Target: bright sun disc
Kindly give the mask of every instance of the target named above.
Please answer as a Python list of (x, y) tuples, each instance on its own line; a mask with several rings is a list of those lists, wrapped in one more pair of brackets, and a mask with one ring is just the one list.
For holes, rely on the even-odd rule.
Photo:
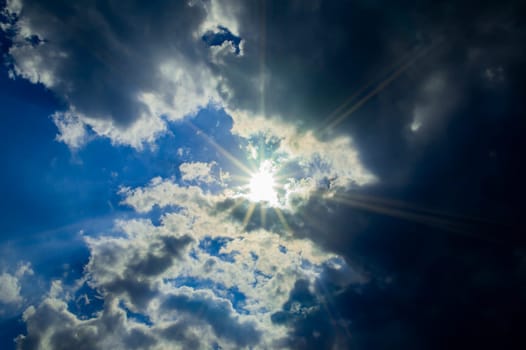
[(272, 205), (277, 205), (277, 194), (275, 188), (275, 181), (271, 170), (266, 167), (262, 167), (258, 172), (253, 174), (250, 180), (249, 187), (249, 193), (248, 197), (251, 201), (256, 202), (267, 202)]

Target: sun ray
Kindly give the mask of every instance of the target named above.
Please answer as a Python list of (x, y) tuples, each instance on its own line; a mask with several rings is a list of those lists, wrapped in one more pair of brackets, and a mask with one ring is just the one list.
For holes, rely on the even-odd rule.
[(264, 205), (260, 205), (260, 213), (261, 225), (264, 229), (266, 226), (266, 208), (268, 208)]
[(378, 203), (370, 203), (366, 201), (354, 199), (339, 195), (326, 198), (330, 200), (339, 203), (361, 210), (363, 210), (418, 223), (442, 229), (442, 230), (471, 237), (493, 241), (497, 241), (489, 237), (473, 233), (476, 229), (475, 225), (457, 220), (452, 220), (428, 214), (415, 212), (408, 210), (389, 206)]
[[(352, 102), (364, 92), (375, 84), (379, 83), (379, 77), (375, 77), (377, 78), (372, 79), (362, 86), (356, 91), (348, 97), (332, 112), (325, 118), (325, 124), (329, 124), (333, 120), (338, 117), (341, 112)], [(392, 64), (379, 75), (381, 77), (385, 76), (396, 68), (402, 66), (404, 62), (406, 62), (413, 56), (417, 54), (423, 48), (420, 46), (410, 52), (406, 53), (402, 59), (397, 61)], [(324, 128), (319, 128), (318, 132), (323, 129)]]
[(382, 214), (407, 220), (444, 228), (454, 229), (457, 223), (451, 222), (427, 215), (415, 213), (410, 211), (381, 205), (353, 199), (336, 196), (331, 199), (343, 204), (346, 204), (352, 207), (362, 209)]
[(497, 225), (498, 223), (494, 221), (483, 218), (479, 218), (465, 215), (454, 214), (449, 212), (417, 206), (408, 202), (375, 196), (358, 193), (349, 193), (340, 193), (338, 196), (345, 198), (367, 202), (372, 204), (388, 206), (402, 210), (406, 210), (421, 214), (432, 216), (444, 219), (450, 219), (456, 221), (475, 222), (483, 224)]
[(319, 300), (328, 315), (332, 325), (336, 327), (340, 326), (344, 331), (346, 337), (349, 341), (351, 339), (351, 335), (347, 324), (342, 324), (338, 322), (338, 317), (339, 319), (340, 314), (331, 299), (332, 296), (323, 282), (324, 281), (320, 279), (318, 283), (322, 296)]
[(250, 220), (255, 209), (257, 204), (255, 203), (250, 203), (244, 218), (242, 225), (243, 228), (246, 228)]
[(293, 231), (290, 227), (284, 216), (284, 215), (280, 208), (277, 207), (273, 207), (274, 210), (279, 220), (288, 234), (291, 236), (293, 236), (294, 235)]
[(259, 72), (260, 108), (261, 115), (265, 118), (266, 112), (266, 95), (265, 86), (266, 80), (265, 76), (266, 62), (266, 36), (267, 32), (266, 27), (266, 0), (261, 0), (260, 2), (259, 35)]
[(250, 176), (252, 171), (238, 159), (225, 149), (216, 142), (205, 133), (199, 128), (190, 121), (186, 120), (187, 124), (196, 131), (199, 136), (200, 136), (211, 145), (219, 152), (229, 160), (243, 172)]
[(239, 198), (235, 198), (234, 203), (233, 205), (228, 208), (224, 211), (225, 216), (229, 216), (246, 200), (243, 198), (237, 197)]
[(324, 226), (319, 222), (313, 219), (313, 217), (301, 211), (298, 211), (297, 214), (299, 217), (311, 227), (318, 231), (320, 234), (327, 235), (328, 233), (328, 226)]
[[(333, 120), (324, 127), (320, 128), (319, 134), (324, 134), (327, 130), (332, 129), (338, 125), (368, 102), (371, 98), (377, 95), (387, 87), (414, 64), (418, 60), (429, 54), (432, 49), (434, 49), (441, 40), (436, 41), (421, 51), (416, 53), (406, 62), (382, 81), (372, 90), (354, 104), (339, 116)], [(364, 91), (368, 88), (363, 88), (362, 91)]]

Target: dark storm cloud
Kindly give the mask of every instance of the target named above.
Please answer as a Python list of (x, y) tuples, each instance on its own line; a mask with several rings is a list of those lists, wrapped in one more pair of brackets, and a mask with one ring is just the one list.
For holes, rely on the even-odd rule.
[[(521, 338), (518, 323), (525, 311), (523, 256), (515, 246), (470, 236), (461, 235), (438, 228), (351, 208), (334, 207), (335, 212), (327, 217), (332, 226), (341, 229), (324, 232), (315, 231), (308, 235), (319, 244), (346, 257), (349, 265), (367, 271), (369, 282), (358, 286), (351, 285), (343, 291), (326, 274), (321, 277), (314, 292), (302, 288), (304, 294), (293, 292), (288, 303), (283, 306), (283, 311), (274, 315), (273, 321), (293, 326), (287, 341), (294, 348), (307, 349), (330, 348), (338, 344), (339, 348), (374, 349), (402, 348), (407, 349), (438, 349), (446, 347), (456, 348), (473, 346), (478, 348), (513, 347)], [(291, 312), (290, 304), (295, 301), (301, 303), (320, 296), (328, 298), (325, 303), (319, 303), (320, 307), (302, 315)], [(484, 229), (478, 226), (470, 233), (477, 234)]]
[[(368, 82), (380, 82), (398, 67), (418, 57), (398, 78), (340, 125), (335, 132), (351, 133), (367, 167), (384, 182), (408, 181), (408, 175), (426, 142), (412, 143), (410, 128), (416, 109), (427, 115), (422, 116), (424, 139), (441, 137), (447, 129), (448, 121), (457, 114), (464, 98), (471, 98), (475, 86), (489, 85), (483, 76), (501, 68), (505, 71), (514, 71), (524, 55), (520, 47), (525, 35), (518, 14), (521, 10), (519, 2), (487, 3), (461, 2), (456, 4), (413, 1), (393, 2), (340, 1), (322, 2), (316, 1), (292, 2), (262, 2), (260, 6), (244, 7), (240, 17), (239, 34), (246, 42), (243, 61), (226, 56), (226, 65), (216, 67), (225, 77), (225, 84), (230, 86), (232, 105), (268, 115), (277, 115), (294, 123), (300, 123), (305, 129), (327, 125), (325, 119), (351, 95)], [(444, 86), (438, 89), (428, 89), (436, 80)], [(500, 98), (492, 91), (485, 91), (492, 100)]]
[[(291, 317), (285, 306), (281, 319), (296, 325), (289, 342), (298, 348), (330, 348), (338, 338), (351, 348), (421, 348), (514, 346), (521, 332), (516, 325), (524, 313), (523, 279), (521, 275), (524, 224), (520, 212), (525, 194), (520, 149), (524, 149), (522, 103), (525, 88), (524, 53), (525, 29), (521, 17), (525, 10), (519, 2), (415, 3), (320, 2), (317, 7), (292, 2), (270, 3), (245, 11), (239, 34), (248, 41), (243, 52), (248, 59), (237, 66), (224, 68), (233, 88), (233, 98), (238, 105), (303, 122), (306, 128), (322, 124), (324, 118), (350, 94), (416, 47), (433, 47), (393, 83), (340, 125), (338, 132), (351, 132), (365, 163), (380, 179), (380, 184), (358, 191), (366, 195), (396, 198), (458, 215), (450, 221), (463, 227), (459, 232), (446, 227), (376, 211), (312, 199), (305, 209), (304, 217), (318, 217), (319, 227), (294, 226), (295, 218), (288, 218), (297, 234), (311, 239), (327, 249), (344, 255), (350, 266), (360, 266), (370, 273), (372, 282), (364, 289), (350, 288), (334, 300), (341, 319), (349, 321), (350, 340), (345, 337), (344, 328), (335, 327), (323, 308), (304, 318)], [(258, 87), (245, 80), (236, 80), (237, 76), (258, 76), (262, 66), (265, 79), (265, 106), (250, 106), (247, 101), (258, 100)], [(422, 128), (413, 133), (410, 126), (419, 112)], [(465, 224), (463, 215), (481, 218)]]

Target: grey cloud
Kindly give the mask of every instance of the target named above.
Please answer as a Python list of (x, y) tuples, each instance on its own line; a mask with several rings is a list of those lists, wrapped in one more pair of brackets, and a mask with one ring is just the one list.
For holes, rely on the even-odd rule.
[(178, 321), (160, 330), (160, 334), (165, 338), (170, 341), (176, 342), (182, 345), (183, 348), (190, 349), (198, 349), (201, 345), (202, 341), (197, 334), (193, 334), (191, 331), (192, 326), (195, 326), (195, 323), (190, 320), (185, 320), (181, 321)]
[(67, 311), (66, 305), (56, 299), (48, 299), (37, 308), (30, 308), (24, 314), (28, 329), (28, 335), (17, 337), (17, 349), (41, 349), (42, 345), (48, 343), (51, 349), (94, 349), (99, 348), (132, 349), (143, 349), (151, 346), (157, 342), (152, 335), (147, 334), (146, 329), (143, 325), (130, 323), (126, 318), (124, 311), (115, 307), (114, 303), (108, 301), (102, 313), (99, 317), (85, 321), (80, 321), (72, 314)]
[(239, 322), (233, 315), (233, 310), (231, 305), (228, 301), (216, 299), (196, 292), (193, 296), (179, 295), (175, 295), (168, 297), (161, 307), (163, 309), (175, 310), (187, 313), (193, 317), (197, 317), (202, 319), (209, 323), (216, 335), (234, 342), (238, 346), (247, 346), (259, 343), (261, 335), (259, 331), (255, 328), (255, 325), (248, 322)]
[(23, 1), (23, 8), (20, 17), (33, 33), (45, 41), (38, 45), (27, 47), (14, 46), (11, 52), (15, 62), (24, 77), (24, 62), (30, 63), (35, 70), (40, 73), (38, 79), (82, 113), (94, 118), (112, 119), (124, 127), (140, 116), (149, 107), (136, 99), (140, 91), (157, 91), (158, 67), (167, 58), (182, 54), (191, 60), (197, 60), (199, 47), (191, 36), (206, 16), (202, 6), (188, 6), (184, 1), (162, 6), (146, 6), (140, 1), (127, 2), (126, 6), (116, 6), (112, 3), (75, 2), (61, 1), (57, 2)]
[[(269, 2), (259, 5), (239, 1), (219, 2), (215, 1), (169, 4), (130, 2), (120, 8), (111, 4), (25, 1), (20, 16), (20, 26), (31, 33), (21, 33), (19, 39), (25, 43), (25, 36), (37, 35), (45, 41), (14, 45), (10, 52), (19, 74), (33, 81), (42, 81), (79, 112), (93, 118), (112, 121), (111, 125), (84, 118), (67, 122), (81, 132), (83, 123), (90, 125), (101, 135), (136, 146), (166, 129), (158, 116), (175, 110), (186, 115), (207, 104), (216, 92), (223, 95), (224, 103), (232, 110), (246, 110), (257, 114), (276, 115), (309, 130), (326, 125), (326, 117), (362, 86), (371, 81), (381, 81), (395, 62), (407, 63), (415, 49), (430, 47), (440, 38), (446, 43), (417, 61), (377, 98), (372, 99), (365, 108), (344, 123), (352, 128), (337, 128), (336, 133), (351, 131), (357, 138), (359, 149), (370, 149), (368, 142), (389, 148), (394, 141), (401, 141), (417, 102), (407, 92), (416, 90), (439, 69), (456, 78), (448, 85), (453, 86), (461, 79), (472, 80), (474, 76), (483, 76), (490, 67), (503, 67), (506, 71), (508, 62), (519, 59), (516, 10), (518, 6), (513, 0), (503, 8), (486, 3), (475, 11), (460, 3), (453, 14), (447, 4), (425, 3), (384, 4), (361, 1), (321, 2)], [(210, 58), (211, 50), (199, 37), (199, 30), (210, 21), (218, 21), (243, 39), (243, 56), (227, 55), (217, 64)], [(124, 129), (140, 119), (141, 112), (147, 114), (149, 132), (127, 138), (111, 128)], [(70, 135), (61, 131), (60, 139), (77, 148), (85, 138), (77, 133)], [(143, 93), (153, 93), (150, 99), (138, 98)], [(385, 137), (383, 127), (396, 136)], [(495, 37), (507, 38), (502, 42), (496, 42)], [(162, 72), (162, 63), (171, 62)], [(372, 133), (371, 124), (377, 125)]]
[[(351, 134), (365, 166), (382, 180), (393, 184), (409, 181), (409, 171), (421, 153), (419, 147), (412, 147), (412, 139), (407, 136), (415, 112), (430, 123), (424, 137), (443, 135), (449, 122), (461, 107), (457, 102), (476, 91), (487, 68), (502, 66), (505, 72), (508, 66), (519, 64), (523, 53), (521, 42), (524, 36), (519, 17), (521, 6), (519, 1), (509, 1), (504, 5), (492, 2), (470, 6), (469, 2), (454, 4), (430, 2), (412, 2), (396, 3), (357, 1), (321, 2), (308, 1), (299, 5), (295, 2), (266, 2), (261, 7), (242, 6), (238, 34), (246, 40), (243, 60), (227, 57), (227, 64), (214, 67), (224, 78), (222, 82), (228, 87), (230, 103), (238, 108), (268, 115), (277, 115), (306, 129), (318, 128), (327, 125), (327, 117), (349, 97), (368, 83), (375, 82), (338, 114), (347, 110), (387, 77), (394, 70), (415, 58), (415, 52), (428, 52), (417, 59), (390, 84), (333, 130), (334, 134)], [(427, 97), (417, 93), (439, 74), (444, 77), (446, 85), (443, 91)]]
[[(345, 121), (335, 133), (352, 133), (369, 168), (389, 185), (416, 182), (413, 189), (422, 198), (429, 192), (454, 193), (448, 197), (437, 197), (447, 203), (456, 202), (467, 190), (447, 191), (464, 185), (455, 181), (456, 187), (433, 186), (443, 182), (443, 174), (458, 178), (457, 164), (449, 165), (449, 154), (437, 153), (445, 160), (436, 164), (450, 167), (445, 170), (436, 167), (425, 173), (427, 162), (412, 172), (408, 170), (416, 158), (405, 137), (416, 106), (432, 119), (441, 119), (440, 100), (449, 97), (444, 91), (462, 85), (464, 97), (475, 89), (489, 67), (502, 67), (505, 72), (522, 61), (524, 31), (517, 29), (516, 2), (471, 5), (465, 2), (455, 7), (440, 4), (343, 2), (266, 2), (266, 7), (253, 7), (244, 2), (225, 4), (240, 10), (238, 34), (245, 42), (242, 57), (224, 56), (219, 64), (206, 62), (207, 49), (189, 39), (191, 32), (204, 18), (202, 10), (191, 8), (188, 23), (169, 16), (142, 10), (137, 22), (125, 20), (137, 12), (133, 6), (119, 14), (110, 9), (97, 8), (79, 16), (80, 5), (67, 5), (68, 11), (49, 7), (38, 24), (44, 34), (54, 18), (75, 30), (62, 35), (54, 27), (47, 42), (20, 49), (20, 57), (40, 52), (45, 60), (67, 60), (56, 47), (66, 45), (75, 49), (70, 55), (94, 66), (84, 82), (77, 74), (76, 66), (49, 67), (59, 80), (48, 84), (72, 104), (101, 118), (110, 118), (120, 125), (131, 124), (146, 107), (134, 97), (138, 91), (153, 89), (167, 102), (173, 97), (157, 89), (151, 68), (161, 62), (163, 55), (184, 52), (185, 58), (210, 67), (214, 77), (221, 76), (221, 90), (231, 107), (280, 116), (307, 129), (323, 124), (325, 117), (363, 84), (373, 79), (381, 80), (377, 73), (404, 57), (414, 47), (427, 47), (439, 33), (447, 43), (416, 63), (388, 88)], [(447, 294), (452, 285), (463, 287), (463, 297), (470, 298), (466, 291), (483, 290), (456, 280), (457, 266), (467, 264), (439, 255), (450, 248), (444, 235), (420, 226), (414, 227), (354, 211), (314, 197), (305, 206), (304, 216), (318, 218), (320, 227), (306, 227), (302, 220), (286, 217), (296, 235), (310, 239), (330, 251), (337, 252), (375, 274), (372, 285), (392, 273), (403, 278), (396, 289), (369, 288), (373, 293), (360, 293), (350, 288), (337, 304), (355, 323), (357, 344), (379, 344), (369, 326), (374, 323), (399, 344), (405, 343), (395, 334), (418, 325), (437, 325), (431, 312), (411, 314), (413, 302), (420, 297)], [(173, 296), (164, 306), (188, 314), (203, 307), (202, 318), (219, 334), (239, 344), (252, 344), (246, 335), (260, 336), (249, 324), (239, 323), (227, 302), (203, 297), (193, 300), (186, 296)], [(137, 276), (156, 276), (173, 262), (168, 255), (170, 248), (162, 248), (158, 254), (150, 253), (126, 268), (125, 279), (114, 279), (101, 285), (116, 294), (128, 294), (134, 304), (145, 308), (155, 291), (147, 279), (139, 280)], [(285, 344), (300, 348), (321, 348), (345, 343), (345, 326), (332, 330), (323, 310), (291, 316), (293, 294), (290, 304), (285, 307), (286, 321), (296, 327)], [(426, 95), (425, 84), (438, 72), (445, 72), (447, 88)], [(455, 327), (448, 327), (454, 306), (448, 304), (444, 295), (438, 306), (444, 306), (439, 330), (454, 332)], [(96, 98), (105, 89), (116, 104), (112, 107), (104, 95), (99, 106), (91, 106), (87, 97), (92, 87)], [(165, 327), (166, 334), (186, 333), (188, 327)], [(349, 277), (325, 273), (336, 283), (349, 283)], [(480, 186), (475, 182), (473, 199), (479, 209)], [(495, 251), (483, 251), (474, 261), (486, 261)], [(110, 265), (120, 260), (109, 252), (103, 262)], [(402, 314), (413, 319), (399, 326), (395, 319)], [(36, 17), (36, 6), (27, 10), (28, 18)], [(67, 82), (73, 82), (73, 95), (67, 95)], [(431, 269), (441, 280), (430, 279), (427, 269)], [(453, 256), (464, 257), (465, 250), (459, 247)], [(475, 305), (461, 309), (480, 314)], [(420, 328), (423, 334), (438, 337), (431, 330)], [(242, 221), (245, 208), (233, 213)], [(136, 76), (126, 76), (122, 71), (139, 71)], [(78, 28), (73, 25), (76, 18), (83, 19)], [(124, 62), (122, 68), (112, 71), (119, 62)], [(457, 141), (451, 148), (466, 146)], [(146, 211), (152, 206), (148, 203), (141, 208)], [(346, 217), (335, 221), (336, 213)], [(420, 300), (427, 306), (434, 300)], [(454, 113), (456, 108), (449, 106), (448, 113)], [(476, 107), (466, 112), (480, 113)], [(92, 21), (101, 27), (89, 27)], [(35, 338), (40, 330), (34, 329)]]
[(173, 260), (182, 257), (182, 253), (184, 250), (193, 240), (190, 236), (184, 236), (180, 238), (171, 236), (160, 236), (160, 246), (158, 250), (155, 246), (152, 247), (154, 252), (149, 252), (144, 259), (138, 259), (137, 263), (132, 263), (130, 267), (130, 274), (132, 275), (137, 273), (148, 276), (156, 276), (163, 272), (173, 264)]
[(122, 248), (108, 242), (107, 244), (97, 249), (97, 253), (92, 258), (88, 266), (88, 270), (95, 274), (101, 274), (100, 269), (106, 266), (117, 269), (121, 266), (122, 271), (115, 271), (102, 272), (104, 277), (106, 273), (117, 274), (111, 278), (106, 280), (93, 282), (96, 288), (101, 288), (104, 293), (108, 293), (113, 296), (127, 296), (132, 304), (131, 306), (140, 310), (144, 310), (157, 292), (152, 284), (152, 280), (157, 276), (172, 266), (175, 259), (181, 259), (183, 253), (194, 239), (188, 236), (175, 237), (165, 235), (161, 235), (148, 244), (149, 246), (144, 255), (139, 255), (137, 251), (133, 252), (124, 252)]

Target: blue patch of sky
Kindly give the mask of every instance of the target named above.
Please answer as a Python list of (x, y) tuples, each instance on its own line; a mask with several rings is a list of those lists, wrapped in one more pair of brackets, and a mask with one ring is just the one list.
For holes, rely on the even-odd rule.
[[(180, 178), (179, 165), (183, 162), (202, 161), (207, 162), (216, 161), (222, 169), (235, 173), (240, 172), (228, 159), (185, 123), (170, 123), (170, 132), (159, 139), (155, 148), (138, 151), (126, 146), (114, 147), (108, 139), (96, 138), (75, 154), (71, 153), (65, 145), (55, 141), (57, 131), (49, 116), (57, 110), (63, 110), (64, 106), (40, 85), (32, 84), (22, 79), (10, 80), (4, 68), (0, 75), (0, 102), (2, 106), (4, 127), (0, 131), (0, 152), (6, 166), (0, 174), (0, 188), (3, 200), (0, 204), (0, 229), (6, 233), (1, 240), (33, 234), (62, 227), (85, 220), (91, 220), (118, 213), (130, 214), (132, 209), (118, 205), (122, 198), (118, 193), (119, 186), (135, 187), (144, 185), (155, 176)], [(244, 156), (239, 147), (239, 139), (230, 134), (231, 118), (223, 111), (212, 108), (201, 110), (192, 122), (213, 140), (220, 140), (221, 146), (229, 150), (236, 157), (243, 160)], [(180, 148), (191, 150), (181, 154), (176, 151)]]
[(20, 316), (16, 316), (3, 319), (0, 319), (0, 348), (5, 349), (15, 349), (16, 347), (14, 340), (18, 335), (23, 334), (27, 334), (27, 328), (25, 323)]
[(240, 54), (240, 48), (241, 38), (235, 35), (227, 28), (223, 26), (218, 26), (216, 31), (208, 31), (202, 36), (202, 40), (209, 46), (221, 46), (225, 42), (230, 42), (234, 48), (236, 56)]
[(189, 253), (188, 256), (195, 260), (199, 260), (198, 251), (197, 249), (192, 248)]
[[(184, 162), (216, 162), (218, 167), (234, 175), (242, 173), (230, 159), (213, 145), (214, 141), (243, 163), (248, 161), (244, 146), (246, 141), (231, 134), (232, 120), (224, 111), (211, 107), (200, 110), (196, 116), (185, 121), (169, 124), (169, 132), (159, 138), (154, 147), (138, 151), (130, 147), (112, 145), (109, 139), (95, 138), (84, 147), (73, 154), (66, 145), (55, 140), (57, 130), (50, 117), (54, 112), (68, 109), (64, 104), (40, 84), (32, 84), (21, 78), (9, 79), (6, 66), (0, 67), (0, 99), (3, 126), (0, 130), (0, 155), (5, 163), (0, 176), (0, 249), (3, 264), (15, 266), (18, 261), (22, 260), (31, 262), (36, 275), (47, 281), (38, 288), (46, 289), (52, 279), (65, 277), (70, 282), (82, 275), (82, 268), (88, 261), (89, 253), (82, 236), (112, 232), (114, 219), (140, 216), (130, 208), (120, 204), (123, 198), (118, 192), (121, 186), (135, 187), (144, 186), (154, 177), (180, 179), (179, 165)], [(163, 212), (178, 210), (174, 208), (156, 208), (148, 216), (154, 224), (159, 225)], [(211, 243), (210, 252), (221, 259), (233, 262), (235, 253), (221, 254), (216, 245), (222, 242)]]
[(270, 274), (266, 274), (260, 270), (256, 269), (255, 271), (254, 269), (254, 280), (252, 284), (252, 287), (257, 287), (258, 283), (261, 281), (267, 281), (272, 278), (272, 275)]
[(103, 298), (96, 290), (92, 288), (85, 282), (75, 293), (72, 299), (68, 303), (68, 310), (74, 314), (81, 319), (89, 319), (95, 317), (98, 312), (103, 310), (104, 302)]
[[(241, 170), (213, 144), (218, 144), (243, 163), (247, 163), (246, 140), (231, 134), (232, 120), (224, 111), (210, 106), (199, 111), (196, 116), (182, 122), (170, 123), (168, 131), (157, 140), (155, 146), (138, 151), (130, 147), (112, 145), (110, 140), (96, 137), (81, 149), (73, 153), (62, 143), (56, 141), (57, 130), (50, 117), (54, 112), (67, 110), (67, 105), (41, 84), (33, 84), (22, 78), (10, 79), (5, 61), (0, 67), (0, 102), (3, 126), (0, 130), (0, 152), (4, 165), (0, 178), (0, 251), (3, 263), (14, 266), (20, 260), (31, 262), (37, 280), (32, 289), (22, 291), (24, 296), (41, 295), (48, 289), (52, 279), (60, 278), (68, 285), (82, 276), (83, 269), (90, 256), (82, 235), (96, 235), (111, 232), (114, 219), (140, 216), (130, 208), (119, 204), (123, 198), (118, 192), (121, 186), (134, 187), (146, 185), (153, 177), (174, 178), (180, 181), (179, 165), (184, 162), (216, 162), (218, 169), (240, 176)], [(240, 40), (225, 28), (219, 28), (216, 33), (203, 40), (213, 47), (229, 40), (239, 53)], [(79, 314), (87, 317), (100, 308), (94, 290), (81, 290), (90, 300), (90, 304), (72, 307)], [(229, 254), (219, 253), (221, 241), (210, 242), (208, 253), (226, 261), (234, 262), (235, 252)], [(162, 215), (169, 211), (177, 211), (178, 207), (156, 208), (147, 215), (155, 225), (159, 225)], [(234, 289), (225, 289), (223, 293), (230, 295), (235, 305), (241, 305), (245, 295)], [(5, 328), (0, 338), (5, 339), (4, 334), (24, 334), (24, 326), (22, 322), (12, 330)], [(0, 50), (3, 56), (10, 45), (9, 37), (0, 34)], [(28, 45), (39, 45), (40, 37), (27, 38)], [(199, 185), (206, 190), (218, 190), (211, 186)], [(130, 316), (141, 320), (141, 315), (135, 315), (128, 310)], [(233, 185), (240, 180), (230, 180)], [(17, 324), (8, 320), (10, 325)]]
[(148, 316), (143, 314), (134, 312), (127, 308), (123, 302), (122, 301), (119, 303), (119, 307), (125, 311), (128, 319), (131, 319), (136, 321), (137, 322), (144, 324), (148, 326), (152, 326), (153, 324)]
[(199, 248), (204, 252), (212, 256), (214, 256), (224, 261), (232, 263), (235, 262), (235, 256), (240, 252), (234, 251), (227, 253), (221, 252), (221, 249), (233, 239), (226, 237), (215, 237), (207, 236), (199, 241)]
[(305, 270), (309, 270), (313, 271), (317, 273), (322, 273), (323, 269), (323, 266), (318, 265), (314, 264), (310, 261), (307, 259), (301, 259), (301, 263), (300, 264), (301, 268)]

